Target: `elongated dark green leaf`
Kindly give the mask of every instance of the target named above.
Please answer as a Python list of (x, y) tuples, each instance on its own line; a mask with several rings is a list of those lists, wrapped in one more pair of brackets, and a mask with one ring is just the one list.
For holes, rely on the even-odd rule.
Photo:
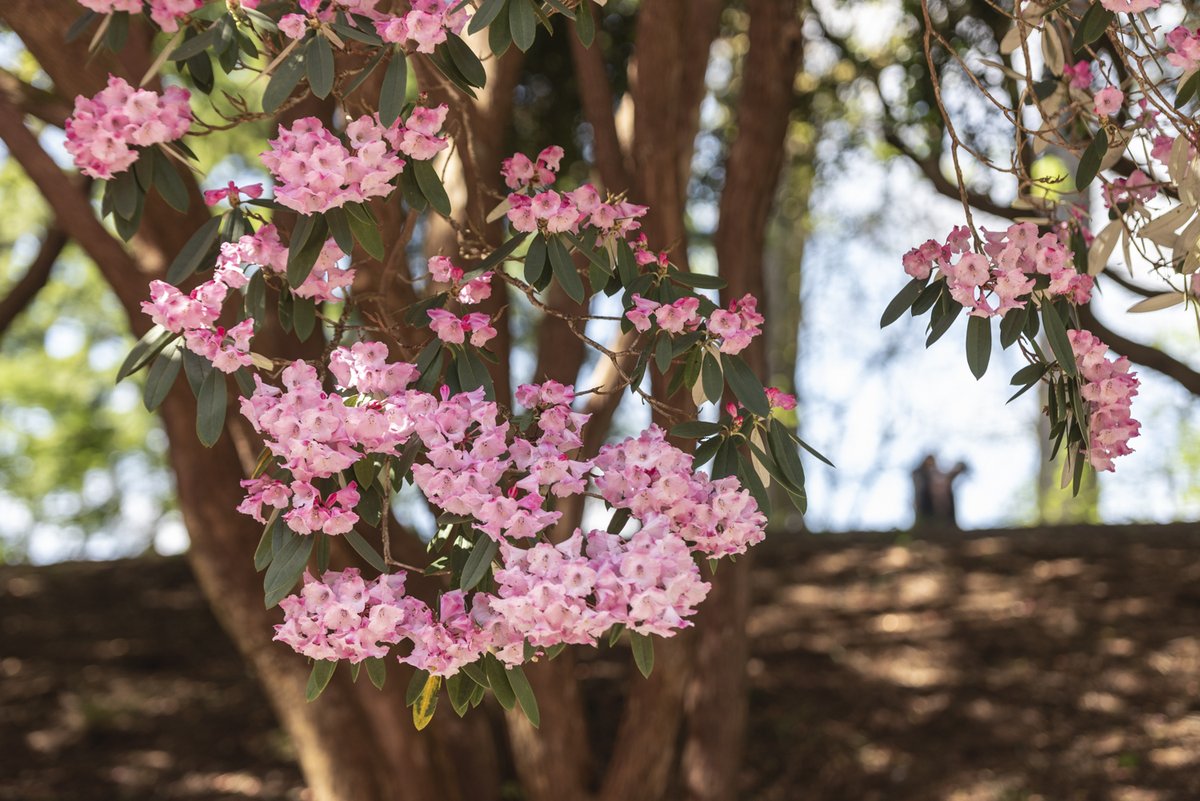
[(650, 636), (645, 635), (630, 631), (629, 636), (636, 666), (643, 676), (647, 678), (651, 675), (654, 664), (654, 651), (653, 642)]
[(197, 396), (197, 417), (196, 426), (197, 436), (203, 445), (210, 448), (218, 440), (224, 427), (227, 404), (227, 392), (225, 374), (219, 370), (211, 369), (204, 379)]
[[(289, 244), (286, 272), (289, 285), (293, 288), (299, 288), (308, 277), (325, 244), (328, 231), (328, 227), (323, 217), (318, 214), (310, 217), (301, 217), (294, 230), (293, 239)], [(306, 219), (311, 221), (311, 227), (306, 230), (307, 236), (303, 238), (303, 245), (296, 246), (296, 233), (301, 231)]]
[(1198, 71), (1180, 86), (1174, 99), (1173, 104), (1176, 109), (1180, 109), (1185, 105), (1200, 92), (1200, 71)]
[(360, 42), (377, 47), (381, 47), (383, 43), (382, 39), (369, 27), (355, 27), (347, 24), (333, 23), (330, 27), (343, 38)]
[(1109, 146), (1107, 132), (1102, 126), (1082, 155), (1078, 164), (1075, 181), (1077, 190), (1082, 190), (1089, 186), (1096, 176)]
[(771, 508), (769, 495), (763, 481), (755, 469), (751, 459), (740, 451), (736, 452), (738, 467), (736, 474), (739, 481), (752, 496), (761, 510), (769, 517)]
[(276, 67), (263, 92), (262, 103), (264, 112), (270, 113), (276, 111), (290, 96), (304, 75), (306, 68), (304, 50), (298, 47)]
[(515, 666), (507, 670), (507, 677), (517, 700), (522, 710), (534, 728), (540, 727), (540, 713), (535, 695), (527, 677), (520, 666)]
[(386, 255), (378, 225), (373, 218), (364, 218), (351, 214), (347, 214), (349, 225), (354, 238), (370, 256), (381, 261)]
[(366, 64), (345, 86), (342, 92), (343, 96), (348, 96), (359, 88), (374, 71), (382, 61), (389, 51), (388, 47), (380, 47)]
[(912, 307), (928, 283), (927, 279), (914, 278), (901, 289), (884, 310), (880, 320), (880, 328), (886, 327), (897, 320)]
[(204, 52), (216, 43), (218, 35), (218, 25), (213, 26), (185, 40), (169, 54), (168, 59), (177, 62), (186, 60)]
[(307, 47), (305, 57), (307, 77), (313, 94), (320, 98), (326, 98), (332, 89), (334, 78), (334, 59), (331, 44), (325, 36), (317, 34)]
[(470, 46), (459, 37), (451, 32), (447, 32), (446, 48), (451, 59), (464, 79), (472, 86), (482, 88), (486, 83), (486, 73), (482, 63)]
[(315, 328), (316, 320), (316, 312), (315, 301), (311, 298), (293, 297), (293, 314), (292, 325), (294, 333), (301, 342), (307, 341)]
[(481, 534), (471, 551), (463, 568), (458, 587), (463, 590), (471, 590), (481, 581), (491, 568), (492, 561), (498, 551), (498, 543), (489, 536)]
[(990, 322), (987, 318), (971, 315), (968, 319), (966, 339), (966, 352), (969, 368), (978, 381), (986, 373), (991, 353), (991, 329)]
[(926, 347), (930, 346), (937, 341), (951, 328), (953, 324), (963, 311), (963, 307), (956, 302), (951, 301), (948, 309), (932, 320), (926, 342)]
[(470, 274), (473, 275), (499, 267), (528, 237), (528, 233), (521, 232), (506, 241), (471, 269)]
[(284, 544), (275, 551), (275, 556), (264, 576), (264, 596), (265, 608), (270, 609), (289, 594), (303, 573), (311, 553), (314, 542), (313, 536), (298, 535), (286, 530)]
[(207, 359), (184, 347), (181, 352), (183, 358), (184, 370), (190, 388), (194, 396), (198, 397), (205, 380), (211, 371), (215, 369)]
[(768, 432), (767, 443), (775, 462), (787, 483), (797, 490), (803, 491), (805, 484), (805, 477), (802, 463), (796, 448), (796, 444), (789, 434), (787, 426), (778, 420), (771, 420)]
[(192, 236), (176, 256), (169, 268), (166, 277), (167, 282), (177, 285), (191, 275), (200, 265), (205, 257), (215, 246), (223, 217), (214, 217), (206, 221)]
[(490, 687), (484, 668), (481, 661), (462, 666), (462, 673), (478, 685), (486, 689)]
[(504, 55), (512, 44), (512, 36), (509, 22), (510, 16), (508, 5), (514, 0), (506, 0), (504, 9), (488, 27), (488, 42), (493, 54), (497, 57)]
[(317, 699), (327, 686), (335, 671), (338, 663), (336, 660), (322, 660), (315, 661), (306, 686), (306, 701), (311, 702)]
[(561, 239), (557, 236), (551, 236), (547, 244), (548, 253), (554, 277), (569, 297), (577, 303), (582, 303), (585, 298), (585, 290), (575, 264)]
[(501, 12), (505, 10), (505, 6), (506, 0), (484, 0), (472, 18), (468, 27), (468, 33), (473, 34), (479, 32), (492, 23)]
[(722, 397), (724, 382), (724, 376), (718, 360), (712, 353), (706, 350), (703, 357), (701, 372), (702, 385), (706, 398), (713, 403), (719, 403)]
[(1001, 336), (1000, 338), (1001, 346), (1006, 349), (1017, 341), (1026, 324), (1026, 319), (1030, 312), (1030, 308), (1027, 304), (1025, 308), (1017, 309), (1010, 309), (1001, 320), (1000, 329)]
[(378, 689), (382, 690), (385, 684), (386, 678), (386, 663), (383, 657), (371, 657), (364, 660), (370, 682)]
[(919, 316), (930, 310), (933, 306), (940, 298), (946, 286), (945, 281), (937, 281), (928, 285), (920, 294), (912, 305), (909, 313), (913, 316)]
[(147, 375), (143, 396), (144, 406), (150, 411), (154, 411), (162, 404), (178, 376), (182, 366), (182, 359), (176, 347), (164, 351), (156, 358)]
[(134, 170), (128, 170), (118, 174), (110, 181), (114, 208), (115, 212), (120, 216), (129, 219), (136, 213), (138, 200), (140, 192)]
[(83, 32), (102, 16), (97, 12), (88, 10), (75, 20), (68, 29), (65, 38), (66, 43), (71, 43), (81, 36)]
[(284, 525), (279, 515), (264, 528), (260, 542), (254, 554), (254, 563), (256, 571), (260, 572), (270, 565), (275, 553), (274, 543), (276, 526)]
[(118, 370), (115, 381), (118, 383), (125, 378), (139, 371), (153, 360), (172, 340), (176, 339), (179, 335), (166, 330), (160, 326), (156, 325), (149, 330), (133, 347)]
[(722, 279), (716, 276), (712, 276), (698, 273), (677, 271), (670, 274), (671, 280), (682, 285), (695, 288), (720, 289), (726, 287), (726, 282)]
[(1076, 362), (1064, 322), (1056, 306), (1049, 302), (1044, 302), (1042, 308), (1042, 320), (1046, 335), (1052, 350), (1062, 370), (1068, 375), (1073, 377), (1078, 374)]
[(701, 467), (709, 462), (713, 457), (722, 444), (722, 440), (718, 437), (712, 437), (699, 443), (694, 454), (693, 463), (695, 468)]
[(735, 474), (738, 466), (737, 449), (734, 439), (723, 439), (715, 453), (711, 470), (711, 477), (716, 480)]
[(767, 417), (770, 413), (769, 402), (759, 379), (739, 356), (728, 354), (722, 354), (722, 362), (726, 381), (742, 405), (752, 413), (761, 417)]
[(143, 194), (147, 194), (153, 187), (157, 149), (152, 147), (142, 152), (133, 166), (133, 172), (137, 185)]
[(670, 429), (670, 436), (688, 439), (697, 439), (707, 437), (721, 432), (722, 428), (720, 424), (706, 421), (694, 420), (680, 423)]
[(655, 344), (654, 354), (655, 364), (660, 374), (665, 374), (671, 365), (674, 351), (670, 336), (664, 332), (660, 332)]
[(1084, 14), (1077, 26), (1072, 41), (1072, 47), (1077, 53), (1102, 36), (1109, 25), (1115, 19), (1115, 14), (1102, 6), (1099, 0), (1094, 0), (1091, 6)]
[(516, 706), (516, 697), (505, 668), (495, 657), (489, 654), (484, 657), (484, 670), (493, 693), (503, 708), (510, 710)]
[(444, 216), (449, 217), (451, 213), (451, 203), (440, 178), (431, 162), (414, 160), (411, 165), (414, 176), (422, 194), (433, 208)]
[(536, 39), (537, 17), (534, 8), (530, 0), (510, 0), (509, 11), (509, 25), (513, 42), (522, 52), (528, 51)]
[(607, 276), (612, 273), (612, 267), (609, 263), (607, 255), (597, 251), (593, 246), (588, 244), (580, 237), (567, 232), (563, 234), (572, 244), (589, 262), (600, 270)]
[(1015, 386), (1028, 384), (1032, 382), (1038, 382), (1045, 373), (1049, 367), (1043, 363), (1037, 362), (1026, 366), (1017, 371), (1011, 379), (1010, 384)]
[(392, 126), (399, 117), (406, 101), (407, 93), (407, 64), (404, 54), (400, 50), (393, 48), (393, 53), (386, 70), (382, 84), (379, 106), (380, 121), (383, 125), (388, 127)]
[(575, 28), (578, 39), (585, 47), (590, 48), (595, 38), (596, 27), (590, 0), (581, 0), (581, 4), (577, 7), (575, 17)]
[(342, 536), (349, 546), (373, 568), (382, 573), (388, 572), (388, 568), (383, 558), (357, 531), (352, 530)]
[(343, 208), (331, 208), (324, 215), (331, 234), (339, 248), (347, 255), (353, 255), (354, 236), (351, 228), (350, 217)]
[(547, 247), (545, 239), (538, 233), (531, 242), (527, 251), (524, 262), (524, 277), (527, 284), (534, 285), (540, 279), (545, 269), (547, 261)]
[(153, 152), (156, 163), (154, 178), (154, 185), (160, 196), (174, 209), (181, 212), (186, 212), (190, 205), (190, 196), (176, 166), (171, 158), (163, 154), (156, 148), (147, 149), (146, 156)]

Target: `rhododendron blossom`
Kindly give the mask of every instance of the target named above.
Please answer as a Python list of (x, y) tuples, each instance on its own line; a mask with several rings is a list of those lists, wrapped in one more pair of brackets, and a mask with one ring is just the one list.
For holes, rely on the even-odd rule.
[(1081, 392), (1089, 408), (1088, 431), (1090, 438), (1086, 451), (1087, 458), (1097, 470), (1114, 471), (1113, 458), (1133, 452), (1127, 442), (1138, 435), (1140, 424), (1131, 417), (1131, 399), (1138, 393), (1139, 382), (1135, 374), (1129, 371), (1129, 360), (1123, 356), (1113, 360), (1106, 359), (1108, 347), (1090, 332), (1073, 330), (1068, 333), (1084, 385)]
[(120, 77), (109, 75), (107, 87), (92, 98), (76, 97), (73, 115), (66, 120), (66, 149), (74, 158), (75, 165), (85, 174), (99, 179), (108, 179), (129, 169), (140, 157), (136, 149), (179, 139), (186, 133), (193, 119), (189, 103), (190, 92), (178, 87), (167, 87), (161, 95), (146, 89), (136, 89)]

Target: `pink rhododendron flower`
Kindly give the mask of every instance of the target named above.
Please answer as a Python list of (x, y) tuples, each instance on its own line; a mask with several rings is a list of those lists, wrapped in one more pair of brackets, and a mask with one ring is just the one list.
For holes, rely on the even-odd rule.
[(1109, 86), (1097, 92), (1095, 96), (1095, 113), (1100, 116), (1110, 116), (1116, 113), (1120, 109), (1124, 99), (1124, 93), (1116, 87)]

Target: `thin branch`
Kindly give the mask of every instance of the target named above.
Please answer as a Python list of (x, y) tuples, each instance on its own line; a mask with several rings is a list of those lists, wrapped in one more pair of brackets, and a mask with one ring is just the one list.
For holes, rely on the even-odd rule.
[(52, 126), (61, 128), (72, 111), (71, 105), (55, 94), (35, 87), (25, 82), (8, 70), (0, 69), (0, 93), (11, 103), (26, 113)]
[(0, 300), (0, 336), (1, 338), (14, 321), (29, 305), (48, 281), (52, 269), (68, 241), (67, 235), (57, 225), (52, 225), (47, 232), (36, 257), (22, 277), (6, 296)]

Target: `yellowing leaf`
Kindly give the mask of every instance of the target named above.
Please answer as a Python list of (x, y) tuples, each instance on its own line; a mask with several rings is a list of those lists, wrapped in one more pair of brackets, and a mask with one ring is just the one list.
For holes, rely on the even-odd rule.
[(442, 682), (442, 677), (430, 675), (421, 692), (413, 706), (413, 720), (416, 730), (423, 730), (432, 719), (436, 710), (438, 692)]
[(1171, 307), (1183, 302), (1185, 297), (1184, 293), (1178, 292), (1168, 292), (1144, 299), (1132, 305), (1127, 311), (1131, 313), (1142, 313), (1155, 311)]

